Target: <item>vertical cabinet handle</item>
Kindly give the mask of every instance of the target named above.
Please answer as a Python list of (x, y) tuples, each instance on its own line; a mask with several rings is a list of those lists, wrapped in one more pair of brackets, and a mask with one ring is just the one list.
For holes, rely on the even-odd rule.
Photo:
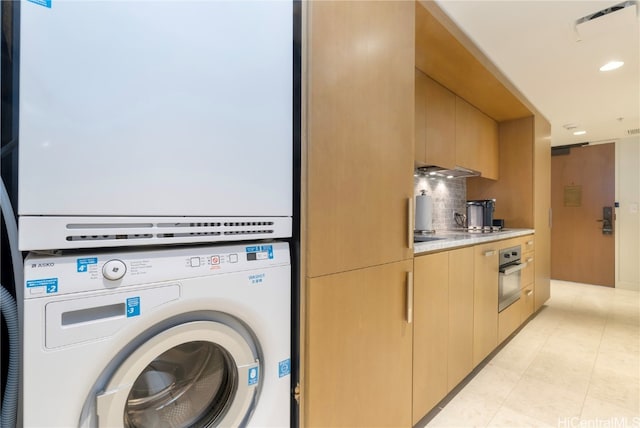
[(531, 257), (527, 259), (527, 263), (531, 263), (535, 260), (533, 259), (535, 258)]
[(552, 208), (549, 208), (549, 215), (548, 222), (549, 228), (552, 228), (553, 226), (553, 217)]
[(408, 323), (411, 324), (413, 321), (413, 272), (407, 272), (407, 279), (406, 302), (406, 318)]
[(414, 232), (414, 216), (413, 201), (413, 197), (409, 197), (408, 200), (407, 224), (407, 229), (408, 248), (413, 250)]

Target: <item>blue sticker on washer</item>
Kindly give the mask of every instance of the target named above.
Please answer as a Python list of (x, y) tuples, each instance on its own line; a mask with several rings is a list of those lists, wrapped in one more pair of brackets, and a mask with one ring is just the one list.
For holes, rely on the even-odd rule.
[(88, 265), (97, 264), (98, 260), (97, 258), (80, 258), (78, 259), (77, 260), (77, 272), (87, 272), (88, 269)]
[(247, 258), (248, 261), (259, 260), (274, 259), (273, 245), (262, 245), (260, 246), (253, 246), (245, 247)]
[(48, 8), (52, 8), (51, 7), (52, 0), (27, 0), (29, 1), (35, 4), (37, 4)]
[(278, 364), (279, 368), (278, 369), (279, 377), (281, 378), (290, 374), (291, 372), (291, 364), (290, 359), (285, 359), (287, 360), (280, 361)]
[(26, 283), (26, 287), (29, 288), (42, 287), (46, 287), (46, 293), (49, 294), (58, 292), (58, 278), (46, 278), (48, 279), (28, 280)]
[(127, 317), (130, 317), (139, 316), (141, 312), (140, 311), (140, 297), (133, 297), (126, 299)]
[(259, 379), (259, 367), (256, 366), (249, 369), (248, 374), (248, 385), (255, 385), (258, 383)]

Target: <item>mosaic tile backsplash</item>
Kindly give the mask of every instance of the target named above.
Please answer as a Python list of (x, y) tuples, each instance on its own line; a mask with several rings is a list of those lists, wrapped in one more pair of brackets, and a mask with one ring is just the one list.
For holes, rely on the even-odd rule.
[(458, 227), (455, 221), (453, 213), (457, 212), (462, 214), (466, 214), (466, 178), (456, 178), (452, 179), (419, 176), (414, 178), (414, 196), (420, 195), (422, 190), (425, 190), (427, 195), (431, 196), (433, 204), (432, 223), (434, 230), (450, 230)]

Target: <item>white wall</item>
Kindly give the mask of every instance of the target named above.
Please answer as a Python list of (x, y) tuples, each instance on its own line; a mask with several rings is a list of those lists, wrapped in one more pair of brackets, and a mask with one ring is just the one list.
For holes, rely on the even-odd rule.
[(640, 167), (640, 137), (624, 138), (616, 143), (616, 200), (620, 204), (616, 211), (616, 287), (640, 291)]

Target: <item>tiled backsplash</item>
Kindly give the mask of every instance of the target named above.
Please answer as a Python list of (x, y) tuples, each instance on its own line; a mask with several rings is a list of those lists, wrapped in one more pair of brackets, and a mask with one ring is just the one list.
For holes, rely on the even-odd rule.
[(453, 213), (457, 212), (462, 214), (466, 214), (466, 178), (457, 178), (453, 179), (439, 178), (433, 178), (422, 176), (414, 177), (414, 196), (420, 195), (422, 190), (425, 190), (427, 195), (431, 196), (433, 205), (432, 223), (434, 230), (449, 230), (458, 227), (455, 222)]

